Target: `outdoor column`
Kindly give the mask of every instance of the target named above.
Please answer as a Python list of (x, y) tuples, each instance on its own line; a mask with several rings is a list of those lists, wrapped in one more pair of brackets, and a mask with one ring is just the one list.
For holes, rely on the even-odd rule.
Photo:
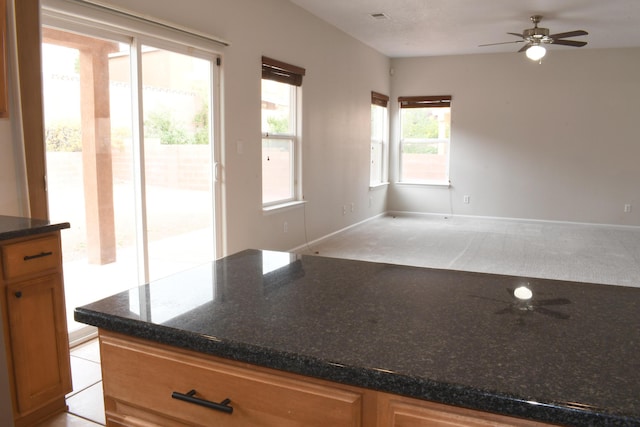
[(112, 158), (111, 150), (109, 80), (108, 48), (112, 45), (97, 42), (80, 50), (81, 121), (84, 186), (87, 233), (87, 251), (89, 264), (106, 264), (116, 261), (116, 246), (114, 216)]
[(83, 170), (83, 181), (84, 186), (88, 261), (92, 264), (106, 264), (116, 261), (116, 248), (113, 193), (113, 183), (110, 124), (109, 63), (109, 53), (118, 51), (118, 47), (115, 43), (45, 27), (42, 30), (42, 41), (79, 50), (80, 100)]

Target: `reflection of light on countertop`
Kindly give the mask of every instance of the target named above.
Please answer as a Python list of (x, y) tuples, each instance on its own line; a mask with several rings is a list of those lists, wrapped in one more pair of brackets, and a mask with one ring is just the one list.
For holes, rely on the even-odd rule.
[(532, 291), (526, 286), (520, 286), (513, 291), (514, 296), (520, 300), (526, 301), (531, 299), (533, 295)]
[(382, 373), (386, 373), (395, 374), (396, 372), (392, 370), (381, 368), (371, 368), (374, 370)]
[(262, 258), (263, 276), (271, 272), (279, 269), (295, 262), (299, 257), (295, 254), (291, 253), (274, 251), (270, 251), (264, 250), (262, 253)]

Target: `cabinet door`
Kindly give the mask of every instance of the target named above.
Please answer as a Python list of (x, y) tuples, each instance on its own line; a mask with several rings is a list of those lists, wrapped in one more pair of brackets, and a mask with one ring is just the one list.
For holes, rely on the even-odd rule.
[(16, 404), (19, 413), (23, 414), (38, 407), (71, 391), (71, 381), (69, 363), (69, 353), (62, 281), (60, 274), (53, 274), (26, 281), (15, 283), (7, 286), (7, 303), (9, 322), (9, 330), (17, 399)]

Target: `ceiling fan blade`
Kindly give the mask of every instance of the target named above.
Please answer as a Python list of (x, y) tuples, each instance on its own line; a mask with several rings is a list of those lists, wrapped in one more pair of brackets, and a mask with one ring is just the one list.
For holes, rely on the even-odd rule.
[(541, 307), (535, 307), (535, 310), (546, 315), (554, 317), (560, 319), (565, 319), (565, 320), (570, 318), (570, 315)]
[(507, 44), (520, 43), (525, 41), (523, 40), (515, 40), (517, 41), (504, 42), (485, 44), (479, 45), (479, 47), (490, 46), (496, 45)]
[(523, 35), (519, 33), (507, 32), (507, 34), (513, 35), (519, 37), (524, 38)]
[(549, 35), (550, 38), (555, 39), (559, 39), (568, 37), (572, 37), (588, 35), (588, 32), (587, 32), (583, 30), (575, 30), (577, 31), (572, 31), (568, 32)]
[(557, 45), (563, 45), (567, 46), (580, 47), (584, 46), (588, 43), (583, 41), (563, 40), (554, 40), (552, 44)]
[(565, 298), (555, 298), (553, 299), (545, 299), (537, 301), (536, 305), (539, 306), (561, 305), (571, 304), (571, 301)]
[(518, 52), (522, 52), (526, 51), (529, 47), (531, 47), (532, 44), (531, 43), (527, 43), (527, 44), (523, 46), (519, 51), (518, 49)]

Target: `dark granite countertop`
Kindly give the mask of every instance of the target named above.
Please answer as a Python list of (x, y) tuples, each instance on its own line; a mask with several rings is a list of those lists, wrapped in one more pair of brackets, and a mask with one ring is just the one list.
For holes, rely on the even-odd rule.
[(46, 220), (0, 215), (0, 240), (5, 240), (50, 232), (70, 228), (70, 223), (61, 223), (53, 224)]
[[(608, 425), (623, 426), (640, 425), (640, 288), (634, 288), (412, 267), (253, 250), (248, 250), (76, 309), (75, 320), (105, 329), (218, 356), (334, 381), (453, 405), (570, 426)], [(526, 285), (533, 295), (528, 301), (514, 297), (514, 289)]]

